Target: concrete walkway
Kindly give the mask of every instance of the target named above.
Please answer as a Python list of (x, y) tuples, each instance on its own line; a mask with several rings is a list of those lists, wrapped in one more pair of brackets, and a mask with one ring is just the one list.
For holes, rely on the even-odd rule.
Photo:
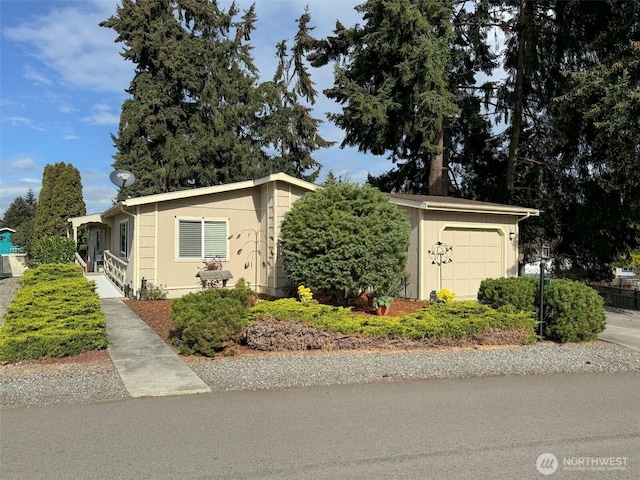
[(598, 335), (598, 339), (618, 344), (640, 352), (640, 312), (635, 311), (621, 310), (617, 311), (607, 310), (606, 314), (607, 318), (607, 324), (604, 332)]
[(108, 352), (127, 390), (132, 397), (163, 396), (211, 392), (210, 387), (203, 382), (155, 332), (130, 309), (122, 302), (122, 295), (104, 275), (87, 275), (88, 279), (96, 281), (105, 317), (109, 342)]
[(123, 294), (104, 274), (100, 273), (90, 273), (84, 275), (87, 279), (96, 283), (96, 290), (98, 294), (101, 299), (108, 298), (123, 298)]

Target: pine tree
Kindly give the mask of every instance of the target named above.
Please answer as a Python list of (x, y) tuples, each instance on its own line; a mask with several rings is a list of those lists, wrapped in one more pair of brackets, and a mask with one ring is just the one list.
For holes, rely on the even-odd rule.
[(610, 274), (609, 265), (638, 246), (638, 224), (640, 220), (640, 156), (638, 149), (640, 142), (640, 62), (640, 4), (632, 1), (612, 2), (574, 2), (557, 5), (569, 19), (557, 27), (565, 37), (560, 76), (554, 98), (549, 107), (550, 122), (548, 148), (550, 163), (549, 183), (553, 186), (555, 231), (560, 239), (556, 248), (557, 254), (570, 260), (573, 267), (583, 270), (588, 277), (599, 278)]
[(275, 152), (269, 162), (271, 173), (282, 172), (313, 182), (317, 179), (321, 165), (312, 158), (312, 153), (318, 149), (331, 146), (335, 142), (328, 142), (319, 135), (318, 130), (321, 120), (311, 117), (311, 108), (300, 103), (300, 96), (309, 104), (314, 105), (317, 93), (304, 62), (304, 49), (313, 42), (310, 34), (313, 28), (308, 26), (311, 18), (308, 8), (298, 20), (298, 30), (289, 56), (286, 40), (276, 44), (278, 64), (272, 81), (263, 83), (261, 87), (265, 100), (266, 112), (262, 119), (263, 125), (262, 131), (264, 140)]
[(45, 166), (40, 194), (35, 213), (33, 229), (33, 238), (37, 239), (47, 236), (66, 236), (66, 221), (72, 217), (82, 216), (86, 214), (86, 208), (84, 203), (80, 173), (73, 165), (60, 162), (55, 164)]
[(18, 197), (14, 199), (5, 212), (0, 222), (0, 227), (16, 229), (25, 222), (32, 220), (35, 213), (36, 201), (32, 190), (30, 189), (25, 197)]
[(451, 67), (452, 15), (452, 2), (440, 0), (369, 0), (355, 9), (363, 14), (364, 25), (345, 28), (338, 20), (333, 37), (314, 42), (309, 57), (315, 67), (336, 60), (334, 86), (324, 93), (344, 106), (342, 112), (328, 115), (329, 119), (346, 132), (341, 146), (357, 146), (360, 151), (387, 156), (397, 165), (396, 188), (406, 191), (421, 191), (427, 189), (431, 194), (442, 195), (447, 193), (446, 174), (444, 170), (444, 139), (447, 122), (458, 112), (454, 97), (450, 91), (448, 73)]
[(136, 65), (135, 74), (127, 91), (132, 96), (123, 103), (118, 134), (113, 139), (117, 150), (113, 167), (131, 170), (138, 181), (127, 191), (131, 196), (171, 191), (246, 179), (264, 172), (266, 158), (255, 135), (255, 121), (260, 109), (256, 88), (257, 72), (250, 54), (251, 48), (248, 42), (256, 18), (253, 6), (238, 19), (239, 10), (234, 3), (226, 11), (220, 10), (215, 1), (139, 0), (124, 0), (115, 15), (100, 24), (118, 32), (117, 41), (125, 45), (122, 56)]
[(493, 153), (463, 166), (460, 176), (464, 181), (463, 191), (467, 195), (484, 200), (523, 204), (545, 210), (541, 218), (522, 223), (520, 246), (535, 249), (543, 239), (552, 244), (556, 255), (589, 277), (596, 278), (608, 275), (610, 263), (638, 244), (637, 225), (640, 216), (637, 168), (639, 157), (637, 151), (637, 92), (640, 85), (634, 61), (634, 42), (640, 41), (640, 4), (632, 1), (609, 1), (595, 2), (547, 0), (506, 0), (492, 4), (494, 21), (507, 35), (506, 49), (502, 58), (508, 77), (488, 92), (486, 105), (496, 105), (496, 123), (507, 122), (507, 128), (487, 144)]

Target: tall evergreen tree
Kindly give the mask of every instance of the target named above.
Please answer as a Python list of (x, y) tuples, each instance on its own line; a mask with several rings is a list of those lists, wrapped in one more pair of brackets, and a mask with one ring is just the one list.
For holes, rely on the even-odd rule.
[(35, 210), (37, 202), (33, 191), (29, 188), (26, 197), (16, 197), (4, 213), (2, 218), (0, 221), (0, 227), (10, 228), (15, 230), (23, 223), (31, 220), (35, 214)]
[(264, 171), (266, 159), (255, 131), (256, 117), (260, 110), (256, 88), (257, 72), (250, 54), (251, 47), (248, 43), (256, 18), (253, 6), (238, 18), (239, 10), (234, 2), (225, 12), (214, 1), (158, 0), (124, 0), (115, 15), (100, 24), (118, 32), (117, 41), (125, 45), (122, 56), (136, 65), (135, 74), (127, 91), (131, 96), (122, 106), (118, 136), (113, 138), (117, 150), (114, 167), (133, 171), (138, 181), (126, 192), (133, 196), (211, 185), (250, 178)]
[(574, 2), (556, 5), (560, 13), (570, 20), (558, 24), (558, 33), (563, 35), (562, 70), (549, 111), (550, 116), (548, 144), (548, 155), (551, 160), (549, 182), (553, 188), (555, 222), (550, 225), (549, 232), (560, 238), (555, 253), (570, 260), (573, 266), (582, 269), (588, 276), (596, 278), (609, 274), (609, 265), (620, 256), (624, 256), (638, 245), (638, 227), (640, 220), (640, 126), (639, 120), (640, 110), (640, 3), (632, 1)]
[(412, 192), (428, 190), (430, 194), (443, 195), (447, 193), (446, 174), (444, 170), (444, 140), (447, 121), (458, 112), (454, 97), (450, 91), (448, 74), (451, 66), (452, 19), (452, 2), (444, 0), (369, 0), (355, 8), (363, 15), (364, 24), (346, 28), (338, 21), (334, 32), (335, 36), (315, 42), (309, 56), (314, 66), (320, 66), (336, 60), (334, 86), (324, 92), (328, 97), (336, 100), (344, 107), (341, 113), (329, 114), (329, 119), (346, 132), (341, 146), (357, 146), (359, 151), (388, 156), (397, 165), (393, 189)]
[(313, 182), (317, 177), (322, 166), (312, 158), (312, 153), (320, 148), (332, 146), (334, 142), (328, 142), (319, 135), (318, 130), (321, 120), (311, 117), (311, 108), (299, 102), (301, 97), (309, 104), (314, 104), (317, 94), (309, 73), (305, 65), (304, 51), (314, 40), (309, 36), (314, 27), (308, 27), (311, 17), (308, 8), (298, 20), (298, 30), (289, 54), (286, 40), (277, 44), (278, 65), (272, 81), (263, 83), (261, 87), (265, 100), (265, 113), (262, 118), (263, 126), (261, 130), (264, 140), (275, 152), (269, 162), (271, 172), (283, 172)]
[(37, 201), (32, 189), (30, 187), (25, 197), (18, 197), (13, 201), (5, 212), (0, 223), (0, 227), (6, 227), (16, 230), (12, 237), (12, 243), (17, 246), (23, 247), (27, 252), (30, 248), (33, 229), (33, 224), (37, 205)]
[(33, 238), (37, 239), (46, 236), (66, 236), (66, 222), (68, 218), (86, 215), (86, 209), (84, 201), (80, 173), (73, 165), (60, 162), (55, 164), (45, 166), (43, 176), (42, 185), (34, 219), (33, 232)]
[(496, 105), (496, 123), (506, 122), (507, 128), (493, 139), (493, 159), (467, 164), (461, 173), (466, 194), (485, 200), (524, 204), (540, 208), (546, 212), (537, 220), (524, 222), (520, 244), (534, 248), (544, 238), (552, 244), (556, 254), (592, 278), (608, 273), (608, 264), (637, 244), (638, 200), (637, 188), (638, 140), (632, 129), (634, 104), (639, 85), (633, 69), (633, 42), (640, 40), (639, 3), (632, 1), (607, 1), (595, 2), (548, 0), (503, 0), (492, 5), (495, 22), (506, 33), (507, 39), (503, 60), (507, 76), (490, 94), (486, 105)]

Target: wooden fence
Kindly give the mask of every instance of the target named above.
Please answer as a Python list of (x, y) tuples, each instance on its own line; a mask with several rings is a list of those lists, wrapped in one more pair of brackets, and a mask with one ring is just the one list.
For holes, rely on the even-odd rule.
[(605, 301), (605, 305), (611, 306), (617, 308), (631, 310), (640, 310), (640, 290), (632, 290), (613, 287), (597, 286), (593, 285), (592, 287), (602, 296)]

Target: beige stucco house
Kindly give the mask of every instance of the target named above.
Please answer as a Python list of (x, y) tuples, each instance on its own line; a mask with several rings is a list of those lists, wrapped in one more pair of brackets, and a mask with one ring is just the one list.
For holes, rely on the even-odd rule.
[[(102, 270), (120, 289), (137, 292), (143, 279), (167, 289), (170, 298), (201, 289), (200, 279), (196, 276), (202, 267), (204, 258), (219, 258), (223, 263), (223, 269), (233, 277), (230, 284), (243, 277), (255, 291), (282, 297), (287, 280), (278, 256), (278, 240), (280, 224), (285, 213), (298, 198), (320, 186), (280, 173), (254, 180), (128, 199), (118, 203), (103, 213), (68, 219), (69, 234), (76, 238), (78, 227), (85, 225), (90, 233), (87, 269), (91, 271)], [(518, 247), (517, 243), (519, 222), (540, 212), (531, 209), (449, 198), (391, 194), (389, 199), (407, 213), (411, 224), (408, 270), (411, 274), (406, 294), (412, 298), (427, 299), (432, 290), (446, 288), (457, 293), (458, 298), (475, 298), (480, 281), (484, 278), (517, 275)], [(433, 264), (434, 250), (443, 248), (447, 251)], [(453, 260), (438, 266), (439, 260)]]

